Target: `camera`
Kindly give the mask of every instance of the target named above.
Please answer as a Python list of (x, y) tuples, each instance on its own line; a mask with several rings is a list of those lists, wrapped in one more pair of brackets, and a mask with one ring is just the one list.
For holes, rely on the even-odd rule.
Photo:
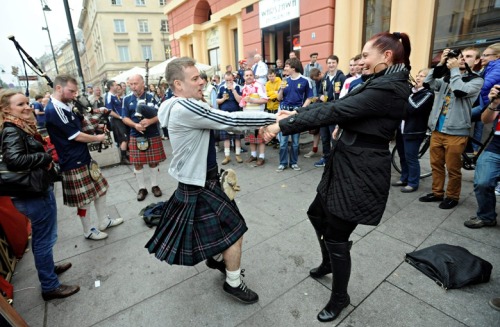
[(458, 58), (461, 54), (461, 50), (457, 49), (459, 50), (453, 50), (453, 49), (449, 51), (447, 55), (447, 58)]

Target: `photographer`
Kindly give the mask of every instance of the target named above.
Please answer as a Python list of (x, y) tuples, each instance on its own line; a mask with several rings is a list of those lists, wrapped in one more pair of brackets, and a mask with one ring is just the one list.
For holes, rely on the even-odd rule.
[(497, 225), (495, 208), (496, 204), (496, 198), (494, 192), (497, 180), (500, 176), (500, 125), (498, 121), (498, 117), (500, 101), (500, 85), (495, 85), (490, 91), (488, 95), (489, 104), (480, 117), (484, 125), (495, 121), (495, 133), (492, 140), (484, 152), (480, 156), (476, 164), (474, 179), (474, 191), (478, 205), (476, 216), (464, 222), (464, 225), (469, 228), (493, 227)]
[[(479, 50), (474, 48), (467, 48), (462, 51), (445, 49), (437, 66), (431, 69), (424, 82), (429, 84), (431, 91), (435, 91), (435, 101), (429, 119), (429, 127), (432, 132), (430, 147), (430, 160), (432, 171), (432, 192), (418, 199), (422, 202), (440, 202), (439, 209), (451, 209), (457, 205), (460, 197), (461, 187), (461, 169), (462, 165), (461, 155), (465, 148), (471, 128), (471, 111), (473, 103), (477, 98), (483, 83), (483, 79), (473, 73), (470, 69), (479, 62)], [(448, 176), (448, 182), (446, 190), (446, 198), (444, 189), (446, 172)]]

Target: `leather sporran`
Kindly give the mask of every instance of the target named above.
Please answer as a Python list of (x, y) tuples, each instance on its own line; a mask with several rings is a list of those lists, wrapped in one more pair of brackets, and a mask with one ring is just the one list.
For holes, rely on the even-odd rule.
[(136, 140), (137, 149), (141, 151), (145, 151), (149, 149), (150, 144), (149, 143), (149, 139), (146, 137), (140, 136), (142, 137), (137, 137)]
[(99, 180), (101, 176), (101, 172), (100, 168), (98, 164), (95, 160), (91, 160), (91, 161), (88, 167), (89, 169), (90, 176), (94, 182)]

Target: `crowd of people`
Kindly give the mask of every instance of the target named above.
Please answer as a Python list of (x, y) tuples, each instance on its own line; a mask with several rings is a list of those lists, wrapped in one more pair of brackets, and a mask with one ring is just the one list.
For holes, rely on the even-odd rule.
[[(191, 266), (203, 261), (211, 268), (220, 270), (226, 277), (222, 290), (243, 303), (256, 303), (260, 297), (243, 282), (240, 267), (243, 235), (248, 229), (236, 203), (225, 194), (220, 184), (216, 153), (219, 146), (224, 152), (223, 166), (232, 162), (231, 148), (237, 164), (245, 162), (260, 167), (266, 164), (266, 145), (274, 145), (279, 151), (278, 173), (288, 168), (299, 172), (299, 140), (302, 132), (309, 132), (313, 138), (312, 148), (304, 157), (320, 156), (313, 166), (325, 168), (307, 215), (317, 236), (322, 256), (321, 264), (309, 272), (314, 279), (333, 273), (332, 295), (317, 317), (321, 322), (333, 321), (350, 303), (348, 290), (351, 268), (351, 234), (359, 224), (378, 225), (384, 212), (391, 184), (407, 194), (419, 189), (420, 168), (418, 156), (419, 147), (429, 128), (431, 132), (430, 163), (432, 170), (432, 192), (418, 199), (422, 202), (440, 202), (439, 209), (451, 209), (459, 204), (461, 189), (461, 155), (472, 132), (474, 115), (485, 124), (494, 123), (495, 135), (477, 162), (474, 189), (478, 205), (477, 215), (463, 222), (467, 228), (496, 227), (495, 187), (500, 176), (500, 125), (498, 119), (500, 84), (500, 44), (493, 44), (480, 53), (479, 49), (444, 50), (438, 63), (431, 68), (420, 68), (414, 80), (410, 75), (410, 40), (406, 33), (385, 33), (374, 35), (350, 60), (348, 75), (337, 68), (341, 59), (332, 54), (325, 59), (325, 71), (318, 59), (318, 53), (311, 53), (309, 62), (304, 66), (293, 50), (285, 61), (277, 60), (274, 67), (268, 67), (260, 54), (255, 54), (251, 67), (244, 58), (235, 72), (230, 64), (223, 75), (208, 76), (196, 68), (194, 59), (184, 57), (171, 60), (166, 69), (166, 85), (146, 85), (143, 75), (132, 75), (125, 84), (107, 80), (105, 95), (99, 86), (87, 87), (86, 96), (77, 98), (92, 110), (88, 113), (72, 109), (78, 93), (77, 81), (67, 74), (55, 77), (53, 93), (36, 96), (32, 108), (23, 94), (9, 91), (0, 92), (0, 126), (5, 141), (1, 149), (9, 169), (18, 170), (34, 167), (52, 168), (52, 157), (45, 153), (35, 136), (45, 129), (59, 156), (64, 205), (75, 207), (86, 239), (101, 240), (107, 237), (106, 229), (123, 224), (123, 218), (111, 218), (106, 212), (106, 195), (109, 185), (89, 153), (88, 143), (104, 141), (108, 128), (112, 131), (123, 165), (132, 165), (137, 184), (137, 201), (144, 201), (148, 194), (144, 174), (144, 165), (149, 165), (151, 190), (155, 197), (163, 196), (158, 181), (161, 172), (159, 164), (167, 159), (162, 140), (170, 140), (173, 151), (168, 173), (180, 183), (164, 207), (160, 224), (145, 248), (166, 263)], [(40, 194), (12, 195), (13, 205), (31, 219), (33, 226), (33, 249), (44, 300), (67, 297), (79, 291), (79, 286), (60, 285), (56, 276), (70, 268), (71, 263), (55, 267), (52, 252), (57, 236), (57, 215), (53, 190), (52, 186)], [(390, 143), (395, 137), (403, 171), (398, 181), (391, 182)], [(107, 122), (84, 119), (87, 114), (97, 114), (109, 117)], [(90, 217), (90, 203), (95, 205), (97, 219), (93, 223)], [(247, 157), (243, 159), (244, 143), (249, 146)], [(19, 145), (27, 139), (31, 139), (28, 147)], [(36, 210), (44, 206), (51, 210)], [(318, 154), (321, 142), (322, 154)]]

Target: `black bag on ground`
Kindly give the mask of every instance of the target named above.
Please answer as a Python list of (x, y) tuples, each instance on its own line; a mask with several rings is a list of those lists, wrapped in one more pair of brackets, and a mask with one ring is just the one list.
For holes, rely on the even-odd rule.
[(147, 206), (140, 211), (139, 215), (143, 218), (145, 222), (148, 227), (158, 226), (160, 221), (164, 206), (167, 202), (163, 201), (156, 203), (152, 203)]
[(435, 281), (440, 286), (445, 289), (452, 289), (474, 284), (483, 283), (489, 281), (492, 269), (492, 265), (487, 261), (470, 253), (467, 249), (459, 246), (455, 246), (447, 244), (438, 244), (411, 253), (407, 253), (404, 260)]

